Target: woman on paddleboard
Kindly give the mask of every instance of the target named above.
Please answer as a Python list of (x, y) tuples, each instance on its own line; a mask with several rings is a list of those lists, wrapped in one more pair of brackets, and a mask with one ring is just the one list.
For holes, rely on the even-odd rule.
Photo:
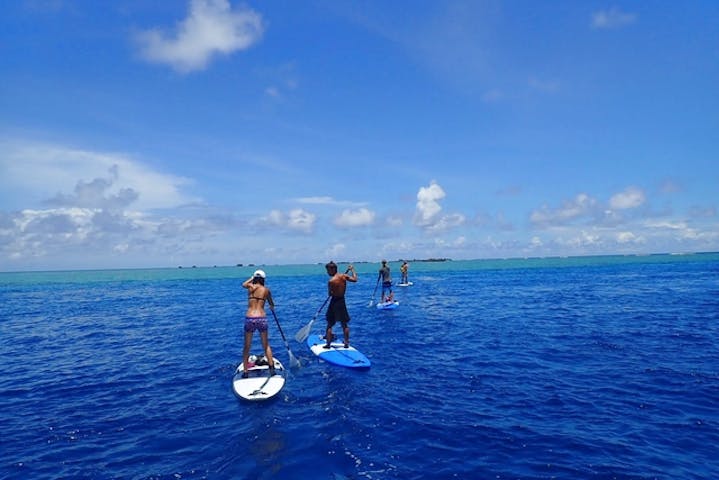
[(331, 277), (328, 283), (328, 294), (331, 298), (329, 306), (326, 313), (327, 326), (325, 338), (326, 338), (326, 344), (323, 348), (330, 349), (333, 337), (332, 328), (339, 320), (342, 327), (344, 339), (344, 347), (349, 348), (349, 325), (350, 317), (346, 307), (345, 296), (347, 281), (356, 282), (358, 277), (354, 269), (353, 265), (349, 265), (347, 271), (351, 272), (351, 276), (344, 273), (338, 273), (336, 264), (331, 260), (325, 267), (327, 272)]
[(270, 377), (275, 375), (274, 361), (268, 339), (268, 326), (267, 317), (264, 308), (265, 300), (269, 303), (270, 308), (274, 313), (274, 303), (271, 294), (270, 289), (265, 286), (266, 273), (262, 270), (256, 270), (251, 278), (242, 283), (243, 288), (248, 289), (248, 306), (245, 319), (244, 330), (243, 367), (243, 378), (247, 378), (248, 374), (248, 362), (253, 333), (256, 329), (259, 332), (265, 354), (269, 367)]

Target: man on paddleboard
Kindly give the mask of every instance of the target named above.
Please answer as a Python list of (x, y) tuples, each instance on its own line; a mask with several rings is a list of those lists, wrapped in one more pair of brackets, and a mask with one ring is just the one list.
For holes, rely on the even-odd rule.
[(379, 271), (378, 278), (382, 277), (382, 284), (381, 303), (393, 301), (391, 273), (390, 268), (386, 260), (382, 260), (382, 266)]
[(325, 267), (328, 274), (331, 278), (328, 282), (328, 294), (331, 298), (329, 306), (326, 313), (327, 326), (325, 338), (326, 338), (326, 344), (324, 348), (329, 349), (333, 338), (332, 327), (339, 321), (342, 327), (344, 339), (344, 344), (345, 348), (349, 348), (349, 325), (350, 317), (346, 307), (345, 296), (347, 281), (356, 282), (358, 278), (353, 265), (349, 265), (347, 270), (351, 275), (344, 273), (338, 273), (337, 266), (332, 260)]
[(399, 283), (407, 284), (408, 282), (408, 272), (409, 266), (407, 261), (403, 261), (403, 263), (401, 267), (400, 266), (401, 278), (401, 282)]

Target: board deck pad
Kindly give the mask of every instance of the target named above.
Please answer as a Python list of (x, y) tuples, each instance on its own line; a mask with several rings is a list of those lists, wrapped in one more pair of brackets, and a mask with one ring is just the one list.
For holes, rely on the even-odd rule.
[(269, 399), (273, 397), (279, 393), (285, 385), (286, 377), (286, 371), (282, 363), (276, 358), (274, 358), (275, 372), (275, 376), (269, 377), (269, 366), (266, 364), (255, 364), (248, 369), (248, 378), (242, 378), (243, 368), (243, 362), (238, 366), (233, 377), (233, 390), (236, 395), (245, 400), (252, 401), (261, 401)]
[(312, 353), (321, 359), (329, 363), (349, 368), (369, 368), (371, 364), (370, 360), (363, 354), (351, 345), (345, 349), (341, 336), (335, 338), (331, 344), (331, 348), (325, 349), (326, 342), (323, 335), (313, 334), (307, 338), (306, 342)]

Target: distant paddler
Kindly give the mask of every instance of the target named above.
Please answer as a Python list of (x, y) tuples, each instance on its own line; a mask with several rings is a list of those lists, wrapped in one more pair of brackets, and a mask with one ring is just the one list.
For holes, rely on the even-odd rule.
[(409, 266), (407, 261), (403, 261), (403, 263), (400, 268), (401, 275), (401, 279), (400, 283), (404, 284), (408, 284), (409, 283), (408, 278), (408, 272)]
[(381, 277), (382, 284), (381, 299), (381, 303), (390, 302), (394, 299), (392, 290), (392, 286), (391, 271), (389, 266), (387, 260), (381, 260), (382, 266), (379, 270), (378, 277), (378, 281)]

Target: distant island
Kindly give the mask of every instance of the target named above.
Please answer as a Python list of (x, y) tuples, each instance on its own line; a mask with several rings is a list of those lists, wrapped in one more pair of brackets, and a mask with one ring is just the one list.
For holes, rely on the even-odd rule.
[[(428, 258), (426, 259), (398, 259), (393, 262), (402, 262), (406, 261), (409, 263), (416, 262), (414, 263), (425, 262), (447, 262), (453, 260), (450, 258)], [(351, 262), (343, 261), (337, 263), (347, 263), (366, 264), (381, 263), (378, 261), (361, 261)], [(317, 263), (320, 264), (320, 262)]]

